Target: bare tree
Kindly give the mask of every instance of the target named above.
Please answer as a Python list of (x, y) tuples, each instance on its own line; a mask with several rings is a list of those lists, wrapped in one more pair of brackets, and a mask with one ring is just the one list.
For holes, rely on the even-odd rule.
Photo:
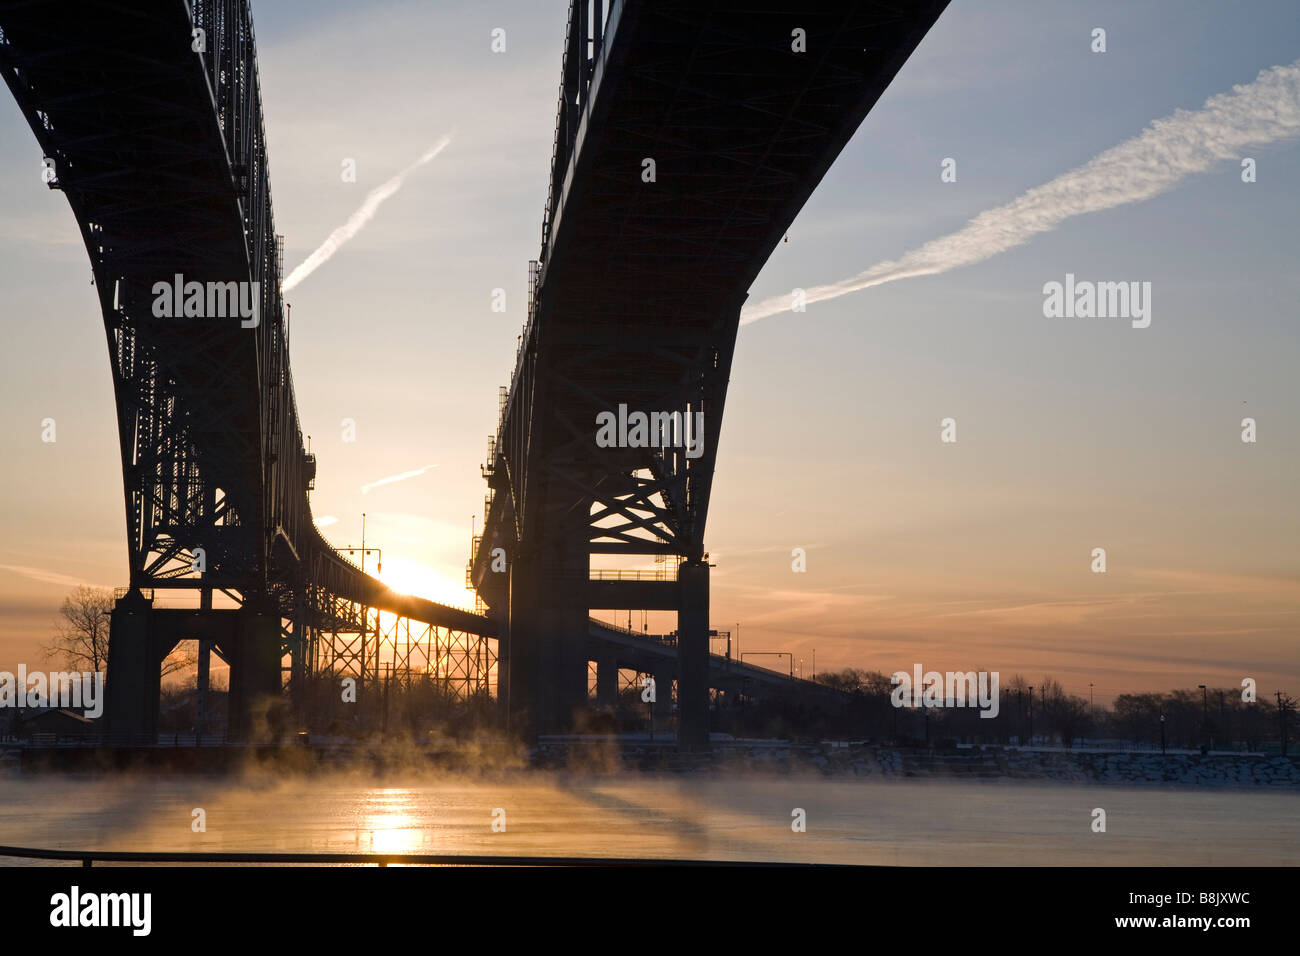
[(165, 678), (173, 674), (193, 668), (197, 662), (197, 657), (187, 651), (185, 642), (181, 642), (162, 660), (160, 676)]
[(65, 598), (60, 608), (60, 619), (56, 626), (56, 633), (51, 642), (42, 648), (46, 659), (55, 661), (72, 670), (88, 670), (98, 673), (106, 668), (108, 656), (109, 630), (109, 615), (114, 603), (113, 591), (106, 589), (83, 586), (77, 588)]
[[(54, 638), (42, 648), (45, 658), (71, 670), (101, 672), (107, 668), (110, 627), (109, 616), (116, 600), (111, 589), (83, 586), (78, 587), (65, 598), (60, 608), (60, 617)], [(195, 659), (179, 645), (161, 663), (162, 678), (195, 665)]]

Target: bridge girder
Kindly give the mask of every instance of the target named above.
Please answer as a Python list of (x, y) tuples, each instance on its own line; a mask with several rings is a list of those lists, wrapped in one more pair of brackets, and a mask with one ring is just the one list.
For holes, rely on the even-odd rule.
[[(270, 654), (288, 651), (299, 675), (323, 657), (309, 645), (338, 621), (339, 602), (386, 609), (437, 628), (488, 635), (493, 624), (482, 616), (428, 602), (403, 599), (340, 557), (314, 527), (308, 498), (316, 462), (306, 453), (294, 395), (281, 293), (282, 247), (275, 228), (253, 27), (247, 0), (80, 0), (0, 0), (0, 71), (50, 164), (49, 186), (65, 193), (90, 257), (110, 354), (119, 433), (131, 589), (195, 592), (202, 612), (211, 612), (214, 593), (281, 616), (282, 627), (258, 631)], [(159, 316), (157, 283), (170, 284), (179, 273), (184, 283), (236, 283), (256, 302), (257, 323), (242, 315)]]
[[(679, 589), (679, 668), (691, 717), (686, 735), (699, 744), (708, 598), (705, 529), (740, 310), (756, 275), (818, 183), (945, 6), (946, 0), (913, 3), (756, 0), (739, 9), (724, 0), (576, 0), (570, 6), (541, 253), (530, 269), (529, 311), (486, 474), (492, 487), (481, 539), (477, 539), (468, 574), (488, 602), (506, 610), (506, 632), (529, 631), (529, 641), (552, 641), (554, 654), (567, 654), (565, 634), (540, 632), (492, 569), (491, 554), (505, 552), (512, 562), (534, 563), (557, 547), (556, 538), (577, 537), (585, 556), (676, 554), (701, 582)], [(697, 457), (677, 450), (597, 446), (596, 415), (622, 407), (641, 412), (704, 412), (704, 447)], [(577, 613), (600, 587), (565, 587)], [(551, 570), (562, 575), (582, 573), (578, 563)], [(532, 647), (529, 660), (542, 660), (548, 651)]]

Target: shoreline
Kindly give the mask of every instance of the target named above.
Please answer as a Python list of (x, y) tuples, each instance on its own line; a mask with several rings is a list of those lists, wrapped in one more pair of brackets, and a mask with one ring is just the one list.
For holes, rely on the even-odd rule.
[(145, 772), (167, 775), (212, 774), (232, 776), (251, 771), (292, 775), (354, 770), (380, 773), (416, 771), (474, 775), (499, 772), (558, 771), (598, 775), (630, 772), (714, 776), (809, 774), (832, 779), (1003, 781), (1207, 789), (1300, 790), (1300, 755), (1166, 753), (1107, 750), (1026, 750), (989, 746), (961, 749), (913, 748), (837, 742), (717, 741), (708, 753), (678, 753), (670, 740), (580, 737), (544, 740), (530, 748), (501, 739), (420, 747), (408, 741), (324, 741), (305, 744), (183, 747), (9, 746), (0, 751), (0, 775)]

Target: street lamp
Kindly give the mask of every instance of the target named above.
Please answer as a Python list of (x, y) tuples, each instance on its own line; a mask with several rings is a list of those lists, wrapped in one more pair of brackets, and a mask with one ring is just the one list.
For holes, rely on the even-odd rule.
[(382, 575), (382, 549), (378, 548), (366, 548), (365, 543), (365, 534), (366, 514), (362, 512), (362, 521), (361, 544), (361, 548), (347, 547), (338, 548), (339, 552), (351, 555), (359, 552), (361, 555), (361, 562), (360, 569), (364, 574), (364, 565), (366, 553), (375, 553), (378, 557), (378, 563), (376, 567), (376, 575)]
[(1202, 733), (1202, 741), (1208, 736), (1208, 702), (1207, 695), (1208, 693), (1206, 684), (1197, 685), (1203, 692), (1203, 710)]
[(1033, 727), (1032, 723), (1033, 713), (1033, 685), (1028, 685), (1028, 731), (1029, 745), (1032, 746), (1033, 742)]
[(794, 660), (791, 652), (745, 652), (740, 655), (740, 660), (743, 666), (745, 656), (785, 656), (789, 658), (789, 669), (788, 674), (792, 679), (794, 675)]

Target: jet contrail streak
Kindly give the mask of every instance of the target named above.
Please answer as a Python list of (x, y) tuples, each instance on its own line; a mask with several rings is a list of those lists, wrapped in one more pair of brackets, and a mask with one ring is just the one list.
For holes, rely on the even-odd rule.
[(67, 587), (87, 586), (94, 588), (105, 588), (104, 585), (91, 583), (76, 577), (35, 567), (0, 564), (0, 571), (7, 571), (21, 575), (42, 583)]
[(422, 475), (429, 470), (438, 467), (436, 463), (421, 468), (397, 474), (380, 479), (362, 486), (360, 490), (362, 494), (366, 494), (373, 488), (398, 482)]
[(380, 205), (400, 189), (410, 174), (433, 159), (449, 144), (451, 137), (449, 133), (442, 137), (413, 163), (368, 193), (360, 207), (352, 214), (344, 224), (333, 230), (323, 243), (292, 271), (282, 284), (282, 292), (288, 292), (334, 255), (343, 245), (357, 234), (374, 216)]
[[(959, 231), (928, 242), (894, 260), (885, 260), (850, 278), (806, 290), (806, 303), (822, 301), (899, 279), (936, 274), (981, 261), (1022, 244), (1076, 216), (1146, 200), (1173, 187), (1186, 176), (1206, 171), (1225, 159), (1242, 159), (1242, 148), (1267, 144), (1300, 134), (1300, 62), (1264, 69), (1254, 81), (1209, 98), (1200, 110), (1178, 109), (1170, 116), (1153, 121), (1147, 129), (1079, 166), (1003, 205), (982, 212)], [(775, 296), (742, 310), (741, 325), (792, 309), (792, 296)]]

